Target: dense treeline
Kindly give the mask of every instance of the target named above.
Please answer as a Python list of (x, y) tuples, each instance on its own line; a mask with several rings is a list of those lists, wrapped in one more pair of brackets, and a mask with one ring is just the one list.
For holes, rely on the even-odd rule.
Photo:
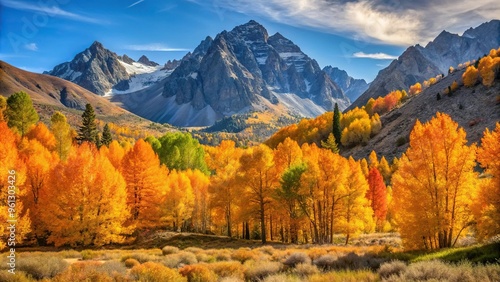
[[(332, 243), (336, 234), (344, 234), (346, 243), (359, 233), (398, 230), (401, 234), (405, 248), (434, 249), (453, 246), (460, 237), (472, 231), (482, 240), (500, 234), (500, 166), (497, 159), (500, 154), (500, 122), (493, 131), (486, 130), (480, 147), (467, 145), (465, 132), (448, 116), (440, 113), (428, 123), (417, 122), (409, 138), (409, 148), (405, 154), (390, 165), (384, 157), (378, 158), (374, 151), (367, 159), (356, 160), (338, 155), (339, 142), (345, 146), (362, 142), (380, 130), (379, 109), (389, 110), (406, 96), (397, 90), (390, 98), (370, 102), (362, 109), (357, 108), (343, 114), (336, 111), (282, 130), (269, 143), (244, 149), (227, 139), (216, 146), (203, 146), (188, 133), (168, 133), (158, 138), (150, 137), (132, 143), (115, 141), (109, 126), (98, 127), (92, 107), (88, 106), (82, 117), (82, 124), (78, 131), (71, 129), (64, 115), (56, 111), (48, 126), (41, 123), (28, 95), (22, 92), (13, 94), (7, 99), (0, 97), (0, 189), (3, 199), (0, 203), (0, 220), (7, 220), (9, 205), (7, 198), (8, 190), (16, 189), (16, 243), (85, 246), (128, 242), (144, 229), (165, 229), (225, 235), (233, 237), (300, 243)], [(498, 63), (485, 63), (479, 60), (480, 72), (488, 73), (485, 69), (493, 70), (494, 77), (498, 77)], [(0, 233), (4, 235), (0, 247), (5, 247), (6, 228), (0, 225)], [(418, 95), (419, 84), (410, 87), (410, 95)], [(480, 175), (473, 169), (479, 164), (485, 171)], [(496, 62), (495, 52), (487, 56)], [(483, 82), (489, 75), (481, 74)]]

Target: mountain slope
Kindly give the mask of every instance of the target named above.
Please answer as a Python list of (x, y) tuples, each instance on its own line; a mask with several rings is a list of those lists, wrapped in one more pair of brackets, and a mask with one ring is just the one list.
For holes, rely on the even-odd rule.
[[(500, 105), (496, 102), (497, 96), (500, 91), (500, 83), (499, 79), (490, 89), (480, 84), (470, 88), (464, 87), (461, 82), (461, 78), (464, 71), (456, 71), (425, 90), (420, 94), (411, 98), (403, 105), (381, 116), (382, 130), (364, 146), (360, 145), (340, 152), (345, 156), (352, 156), (357, 159), (367, 157), (373, 150), (389, 159), (400, 156), (408, 147), (408, 138), (417, 118), (421, 122), (427, 122), (438, 112), (446, 113), (466, 131), (468, 140), (470, 144), (479, 142), (486, 127), (493, 131), (496, 122), (500, 122)], [(446, 90), (456, 80), (461, 86), (450, 96), (444, 94)], [(437, 101), (437, 92), (443, 98)]]
[(459, 64), (469, 60), (473, 60), (486, 54), (493, 48), (497, 49), (500, 45), (500, 20), (493, 20), (476, 27), (465, 31), (462, 36), (444, 31), (424, 47), (418, 45), (409, 47), (398, 59), (393, 61), (387, 68), (381, 70), (370, 86), (349, 108), (360, 107), (366, 104), (369, 99), (387, 95), (392, 90), (407, 89), (416, 82), (420, 82), (440, 74), (446, 74), (450, 66), (456, 67)]
[(340, 70), (338, 67), (327, 66), (322, 70), (327, 73), (333, 82), (334, 82), (342, 89), (345, 94), (351, 101), (355, 101), (358, 97), (368, 89), (369, 83), (368, 85), (364, 79), (356, 79), (348, 75), (348, 73), (344, 70)]

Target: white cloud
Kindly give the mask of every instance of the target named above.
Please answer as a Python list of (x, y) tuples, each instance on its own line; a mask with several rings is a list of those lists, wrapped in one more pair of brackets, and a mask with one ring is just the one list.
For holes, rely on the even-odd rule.
[(130, 8), (142, 2), (144, 2), (144, 0), (139, 0), (135, 2), (127, 7), (128, 8)]
[(38, 49), (38, 45), (37, 47), (36, 43), (28, 43), (30, 44), (26, 44), (25, 43), (24, 48), (31, 51), (37, 51)]
[(353, 53), (352, 57), (355, 58), (365, 58), (381, 60), (393, 60), (398, 58), (399, 57), (383, 53), (373, 53), (355, 52), (357, 53)]
[(134, 45), (129, 45), (125, 47), (125, 48), (129, 50), (140, 51), (155, 51), (172, 52), (191, 51), (191, 49), (181, 48), (171, 48), (163, 44), (159, 43), (150, 43), (152, 44)]
[(219, 12), (227, 9), (252, 16), (257, 16), (277, 22), (294, 26), (305, 27), (346, 36), (365, 41), (395, 45), (406, 46), (420, 43), (424, 44), (436, 36), (444, 29), (453, 32), (460, 32), (471, 26), (476, 26), (490, 19), (498, 18), (500, 7), (498, 0), (476, 0), (472, 2), (468, 0), (444, 0), (440, 1), (424, 0), (419, 1), (381, 0), (286, 0), (185, 0), (210, 7)]
[(3, 6), (18, 10), (31, 11), (41, 13), (45, 13), (50, 16), (67, 18), (72, 20), (92, 23), (101, 24), (105, 22), (97, 19), (81, 15), (66, 11), (55, 5), (51, 6), (46, 6), (41, 4), (42, 2), (40, 1), (36, 4), (10, 0), (2, 0), (1, 3)]

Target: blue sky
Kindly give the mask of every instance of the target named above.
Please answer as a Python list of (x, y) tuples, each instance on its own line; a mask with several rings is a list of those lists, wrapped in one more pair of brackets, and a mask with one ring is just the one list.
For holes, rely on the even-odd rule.
[(187, 52), (194, 49), (206, 36), (214, 37), (223, 30), (229, 30), (252, 19), (262, 24), (270, 35), (279, 32), (302, 48), (305, 53), (317, 60), (321, 67), (331, 65), (344, 69), (353, 77), (373, 80), (377, 73), (408, 47), (417, 43), (425, 45), (444, 29), (460, 34), (469, 27), (475, 27), (500, 15), (500, 5), (497, 0), (443, 0), (439, 1), (361, 0), (204, 0), (103, 0), (99, 1), (51, 0), (22, 1), (16, 0), (0, 0), (0, 59), (20, 68), (36, 72), (52, 69), (55, 65), (69, 60), (89, 46), (96, 40), (119, 55), (126, 54), (137, 60), (143, 54), (161, 64), (170, 59), (179, 59)]

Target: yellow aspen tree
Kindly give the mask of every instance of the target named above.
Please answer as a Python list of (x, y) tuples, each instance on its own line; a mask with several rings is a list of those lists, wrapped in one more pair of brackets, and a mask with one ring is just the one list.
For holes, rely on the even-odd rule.
[(183, 173), (189, 178), (193, 193), (194, 197), (194, 201), (192, 214), (191, 219), (193, 231), (198, 232), (204, 233), (209, 230), (210, 218), (210, 206), (208, 190), (210, 180), (208, 176), (199, 170), (193, 170), (189, 169)]
[(55, 138), (56, 142), (56, 150), (61, 160), (66, 160), (67, 157), (71, 148), (73, 136), (77, 133), (73, 131), (68, 123), (65, 115), (58, 111), (56, 111), (51, 118), (51, 124), (50, 128)]
[(466, 134), (464, 130), (446, 114), (438, 113), (427, 123), (423, 124), (417, 121), (410, 135), (410, 145), (399, 161), (399, 168), (393, 176), (392, 181), (394, 207), (396, 211), (396, 220), (405, 248), (410, 249), (435, 249), (446, 248), (454, 246), (457, 240), (471, 224), (473, 220), (470, 207), (475, 194), (477, 176), (474, 171), (476, 146), (467, 146)]
[(41, 215), (41, 219), (49, 234), (47, 241), (58, 246), (68, 245), (73, 246), (101, 246), (106, 244), (123, 242), (125, 234), (130, 234), (130, 230), (123, 227), (130, 214), (126, 204), (126, 185), (124, 179), (106, 158), (102, 156), (92, 144), (85, 143), (73, 149), (66, 162), (59, 163), (53, 170), (51, 174), (50, 187), (46, 193), (41, 194), (40, 205), (44, 207), (44, 211)]
[(279, 176), (275, 168), (273, 160), (273, 153), (271, 149), (265, 145), (260, 145), (249, 149), (240, 157), (240, 176), (239, 181), (245, 188), (244, 196), (251, 206), (251, 207), (259, 216), (261, 236), (262, 243), (267, 243), (266, 220), (268, 205), (271, 203), (275, 188), (279, 185)]
[(46, 148), (51, 151), (53, 151), (56, 147), (56, 140), (54, 136), (44, 123), (38, 123), (37, 125), (31, 128), (25, 136), (29, 139), (34, 139), (36, 140)]
[(219, 146), (215, 147), (207, 147), (206, 150), (205, 160), (209, 168), (213, 173), (210, 180), (209, 190), (211, 197), (211, 205), (215, 210), (224, 215), (227, 231), (227, 236), (232, 237), (234, 213), (237, 198), (240, 193), (238, 184), (236, 180), (240, 165), (239, 159), (242, 153), (241, 149), (235, 147), (234, 141), (228, 140), (223, 140)]
[(380, 172), (384, 179), (385, 183), (390, 183), (390, 179), (392, 175), (392, 171), (390, 167), (388, 162), (384, 156), (381, 157), (378, 167), (379, 172)]
[(335, 221), (335, 228), (346, 236), (345, 245), (349, 243), (350, 238), (355, 237), (362, 232), (372, 232), (375, 227), (375, 223), (373, 219), (373, 211), (368, 200), (365, 196), (369, 188), (368, 183), (362, 172), (360, 165), (351, 156), (348, 161), (348, 176), (344, 185), (345, 191), (345, 195), (340, 202), (341, 208)]
[(191, 217), (193, 210), (195, 198), (194, 198), (193, 191), (190, 180), (184, 173), (173, 169), (169, 174), (167, 178), (167, 189), (166, 198), (164, 206), (166, 216), (165, 217), (166, 221), (172, 222), (173, 231), (185, 231), (187, 226), (184, 226), (185, 221)]
[(468, 66), (466, 70), (463, 74), (462, 76), (463, 82), (466, 87), (471, 87), (475, 85), (477, 83), (479, 71), (473, 66)]
[(127, 204), (131, 212), (131, 219), (129, 223), (139, 228), (157, 226), (160, 224), (161, 212), (161, 205), (163, 202), (163, 197), (166, 190), (165, 181), (167, 174), (167, 169), (161, 167), (158, 157), (148, 143), (141, 139), (136, 142), (132, 149), (123, 157), (122, 164), (122, 174), (126, 182), (127, 192)]
[(478, 232), (478, 236), (480, 240), (490, 238), (500, 233), (500, 152), (500, 123), (497, 122), (495, 130), (491, 131), (488, 129), (485, 130), (483, 138), (481, 140), (481, 146), (478, 150), (477, 155), (477, 159), (485, 170), (488, 177), (481, 181), (480, 190), (477, 198), (474, 202), (474, 212), (477, 223), (476, 227)]

